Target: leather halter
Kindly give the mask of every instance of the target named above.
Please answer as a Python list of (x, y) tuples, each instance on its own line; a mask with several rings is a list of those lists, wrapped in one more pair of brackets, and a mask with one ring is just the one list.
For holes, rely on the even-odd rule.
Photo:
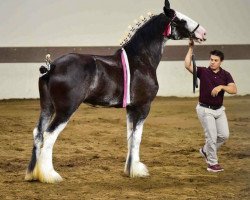
[[(175, 18), (177, 17), (175, 13), (173, 17), (167, 26), (163, 34), (163, 35), (168, 37), (171, 36), (171, 24), (176, 24), (174, 21)], [(195, 34), (194, 34), (197, 29), (199, 28), (200, 24), (197, 24), (197, 25), (194, 29), (193, 31), (189, 32), (189, 37), (191, 38), (195, 37)], [(169, 32), (170, 30), (170, 34), (168, 34)]]
[(197, 24), (197, 25), (194, 29), (190, 34), (190, 38), (192, 38), (192, 36), (196, 36), (194, 34), (197, 29), (199, 28), (200, 24)]
[(171, 36), (172, 28), (171, 29), (171, 24), (172, 24), (174, 19), (176, 18), (176, 14), (174, 14), (173, 18), (171, 20), (167, 25), (163, 33), (163, 35), (168, 37)]

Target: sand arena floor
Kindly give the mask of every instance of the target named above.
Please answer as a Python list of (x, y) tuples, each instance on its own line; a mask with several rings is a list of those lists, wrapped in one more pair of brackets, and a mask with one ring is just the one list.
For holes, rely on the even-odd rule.
[(204, 138), (202, 129), (196, 115), (195, 109), (197, 98), (158, 98), (154, 101), (150, 114), (146, 120), (141, 147), (141, 161), (148, 166), (150, 176), (146, 178), (128, 178), (123, 173), (127, 149), (126, 138), (126, 114), (124, 109), (98, 108), (82, 105), (71, 119), (68, 125), (59, 137), (54, 147), (54, 167), (64, 179), (62, 183), (52, 184), (47, 184), (36, 182), (24, 182), (25, 171), (30, 158), (33, 140), (32, 132), (38, 118), (40, 109), (38, 100), (10, 100), (0, 101), (0, 199), (109, 199), (198, 199), (234, 199), (238, 200), (250, 199), (250, 96), (243, 97), (229, 97), (225, 99), (225, 104), (231, 133), (229, 141), (225, 144), (219, 152), (220, 162), (225, 169), (222, 173), (210, 173), (206, 171), (206, 165), (198, 150), (202, 146)]

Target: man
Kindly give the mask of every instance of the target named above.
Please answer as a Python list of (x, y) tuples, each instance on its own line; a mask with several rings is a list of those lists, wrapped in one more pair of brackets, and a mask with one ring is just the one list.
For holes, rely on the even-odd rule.
[[(196, 108), (198, 117), (201, 123), (204, 130), (205, 136), (205, 144), (200, 150), (201, 155), (205, 158), (208, 165), (207, 170), (211, 172), (219, 172), (224, 170), (218, 163), (217, 151), (221, 146), (229, 137), (229, 131), (227, 118), (225, 112), (225, 107), (223, 106), (223, 102), (224, 92), (231, 94), (237, 94), (237, 89), (233, 79), (229, 72), (228, 72), (220, 67), (224, 59), (224, 55), (221, 51), (215, 50), (210, 52), (210, 60), (209, 67), (197, 67), (197, 76), (200, 80), (200, 89), (199, 102)], [(189, 72), (193, 73), (193, 67), (191, 62), (193, 50), (194, 42), (190, 40), (189, 44), (189, 48), (187, 54), (185, 58), (185, 67)]]

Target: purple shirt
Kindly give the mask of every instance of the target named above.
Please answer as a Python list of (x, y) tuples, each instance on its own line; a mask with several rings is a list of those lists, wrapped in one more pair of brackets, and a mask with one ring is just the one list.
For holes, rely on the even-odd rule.
[(227, 85), (230, 83), (234, 83), (234, 81), (230, 73), (225, 70), (221, 68), (220, 69), (217, 73), (215, 73), (209, 68), (211, 67), (197, 67), (197, 76), (200, 80), (200, 91), (199, 102), (202, 103), (212, 106), (222, 106), (223, 104), (224, 90), (220, 91), (216, 97), (211, 96), (211, 92), (216, 86), (221, 85)]

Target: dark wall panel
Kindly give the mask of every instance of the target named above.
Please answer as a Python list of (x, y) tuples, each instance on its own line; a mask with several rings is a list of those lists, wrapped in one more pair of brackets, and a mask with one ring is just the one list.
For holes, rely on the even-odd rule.
[[(94, 54), (101, 55), (110, 55), (114, 53), (120, 47), (116, 46), (93, 46), (91, 47), (0, 47), (0, 63), (25, 63), (40, 62), (44, 62), (46, 54), (50, 53), (52, 59), (54, 59), (68, 53)], [(195, 46), (195, 51), (194, 49), (195, 55), (197, 60), (207, 60), (209, 57), (209, 51), (216, 49), (223, 51), (225, 54), (225, 60), (246, 60), (250, 59), (250, 45), (246, 45), (199, 45)], [(183, 45), (179, 46), (167, 46), (164, 51), (162, 59), (164, 61), (168, 60), (171, 61), (180, 61), (184, 60), (188, 47)]]

